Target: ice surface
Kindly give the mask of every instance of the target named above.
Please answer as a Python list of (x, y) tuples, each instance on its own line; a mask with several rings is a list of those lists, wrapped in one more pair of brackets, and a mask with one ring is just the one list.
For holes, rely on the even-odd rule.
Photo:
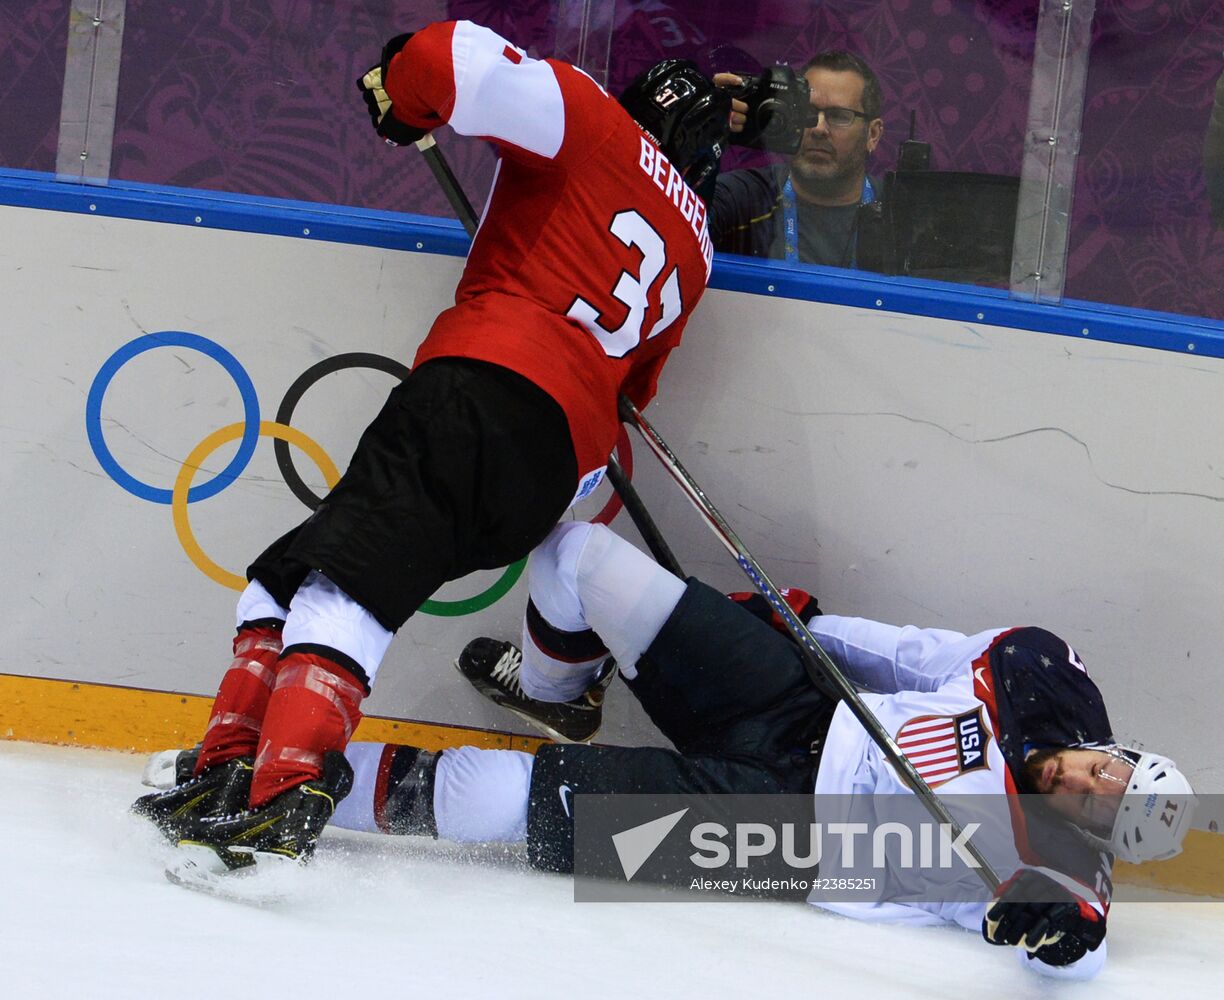
[(262, 908), (218, 900), (172, 886), (162, 875), (170, 850), (125, 810), (138, 793), (143, 757), (0, 741), (0, 994), (7, 998), (118, 998), (346, 1000), (380, 996), (439, 998), (666, 998), (672, 1000), (731, 998), (948, 998), (957, 997), (1147, 1000), (1213, 994), (1224, 969), (1220, 948), (1224, 903), (1144, 902), (1117, 905), (1110, 915), (1110, 958), (1104, 973), (1090, 983), (1051, 983), (1021, 968), (1008, 950), (992, 948), (975, 935), (955, 928), (905, 928), (858, 923), (797, 904), (763, 902), (574, 904), (569, 880), (530, 871), (514, 850), (471, 851), (418, 839), (326, 833), (315, 861), (285, 901)]

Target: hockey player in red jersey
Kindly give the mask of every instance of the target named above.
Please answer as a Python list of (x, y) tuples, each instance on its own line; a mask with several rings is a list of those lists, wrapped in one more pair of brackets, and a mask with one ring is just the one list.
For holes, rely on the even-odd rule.
[[(573, 866), (572, 796), (581, 794), (778, 793), (817, 795), (816, 818), (833, 803), (856, 802), (870, 811), (912, 796), (846, 705), (834, 705), (811, 685), (795, 644), (753, 612), (755, 602), (734, 602), (696, 580), (680, 581), (603, 526), (566, 522), (533, 553), (528, 569), (533, 611), (524, 629), (524, 656), (503, 658), (510, 644), (474, 639), (461, 657), (505, 688), (565, 701), (588, 689), (610, 655), (651, 719), (677, 749), (547, 744), (535, 754), (463, 747), (435, 754), (404, 746), (356, 743), (347, 750), (360, 789), (335, 814), (337, 826), (467, 841), (524, 842), (535, 866), (564, 872)], [(1113, 857), (1136, 863), (1173, 856), (1191, 826), (1194, 800), (1188, 781), (1167, 757), (1118, 746), (1099, 691), (1068, 644), (1040, 628), (991, 629), (971, 636), (822, 614), (806, 594), (792, 593), (812, 633), (851, 681), (874, 692), (862, 699), (947, 804), (988, 802), (1001, 827), (987, 843), (1002, 883), (991, 899), (972, 872), (968, 893), (925, 895), (889, 890), (888, 880), (906, 878), (890, 865), (881, 897), (871, 902), (812, 902), (852, 917), (919, 924), (947, 922), (980, 931), (991, 944), (1013, 946), (1026, 966), (1051, 977), (1087, 978), (1102, 968)], [(940, 720), (960, 720), (973, 726), (972, 755), (936, 733)]]
[(615, 101), (583, 71), (555, 60), (534, 60), (489, 29), (459, 20), (393, 38), (359, 85), (378, 135), (405, 144), (441, 125), (492, 142), (500, 155), (493, 186), (452, 307), (439, 315), (416, 355), (413, 369), (363, 434), (345, 475), (310, 518), (278, 540), (252, 563), (238, 609), (233, 663), (221, 681), (192, 781), (167, 795), (144, 796), (134, 807), (218, 872), (242, 869), (270, 856), (304, 860), (351, 779), (342, 754), (393, 634), (440, 585), (475, 570), (504, 566), (528, 554), (572, 504), (598, 485), (618, 432), (617, 399), (622, 392), (643, 407), (654, 395), (659, 373), (705, 288), (713, 257), (702, 198), (715, 177), (732, 103), (688, 62), (659, 63)]

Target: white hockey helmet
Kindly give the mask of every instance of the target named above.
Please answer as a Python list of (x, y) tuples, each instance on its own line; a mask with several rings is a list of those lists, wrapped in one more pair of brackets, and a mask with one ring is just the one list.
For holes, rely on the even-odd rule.
[(1112, 747), (1111, 752), (1120, 751), (1135, 764), (1115, 816), (1109, 837), (1100, 844), (1122, 860), (1134, 864), (1171, 858), (1181, 852), (1183, 840), (1191, 827), (1196, 801), (1190, 782), (1170, 758), (1154, 753)]

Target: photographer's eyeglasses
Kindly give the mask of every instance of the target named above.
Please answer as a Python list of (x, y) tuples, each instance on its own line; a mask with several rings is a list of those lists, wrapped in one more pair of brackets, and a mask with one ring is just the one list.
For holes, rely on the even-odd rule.
[(867, 115), (863, 112), (843, 107), (831, 107), (827, 108), (809, 107), (806, 128), (818, 127), (820, 116), (823, 115), (827, 126), (831, 128), (844, 129), (851, 127), (858, 118), (867, 119)]

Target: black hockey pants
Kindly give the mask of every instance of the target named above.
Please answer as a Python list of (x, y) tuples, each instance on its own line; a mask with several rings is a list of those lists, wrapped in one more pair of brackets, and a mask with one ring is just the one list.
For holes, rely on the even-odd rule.
[(812, 686), (796, 645), (765, 622), (700, 581), (690, 580), (681, 601), (637, 665), (638, 677), (628, 684), (651, 718), (677, 750), (654, 747), (613, 747), (578, 745), (547, 745), (538, 750), (532, 775), (528, 814), (528, 847), (531, 864), (549, 871), (573, 870), (573, 823), (560, 789), (565, 784), (573, 794), (768, 793), (811, 793), (820, 750), (835, 705)]
[(248, 567), (248, 579), (258, 579), (284, 608), (312, 568), (320, 570), (392, 632), (444, 583), (476, 570), (503, 567), (525, 556), (543, 540), (568, 507), (577, 489), (577, 465), (565, 412), (552, 398), (518, 373), (472, 359), (439, 358), (422, 365), (392, 391), (382, 409), (362, 435), (347, 471), (310, 518), (272, 544)]

